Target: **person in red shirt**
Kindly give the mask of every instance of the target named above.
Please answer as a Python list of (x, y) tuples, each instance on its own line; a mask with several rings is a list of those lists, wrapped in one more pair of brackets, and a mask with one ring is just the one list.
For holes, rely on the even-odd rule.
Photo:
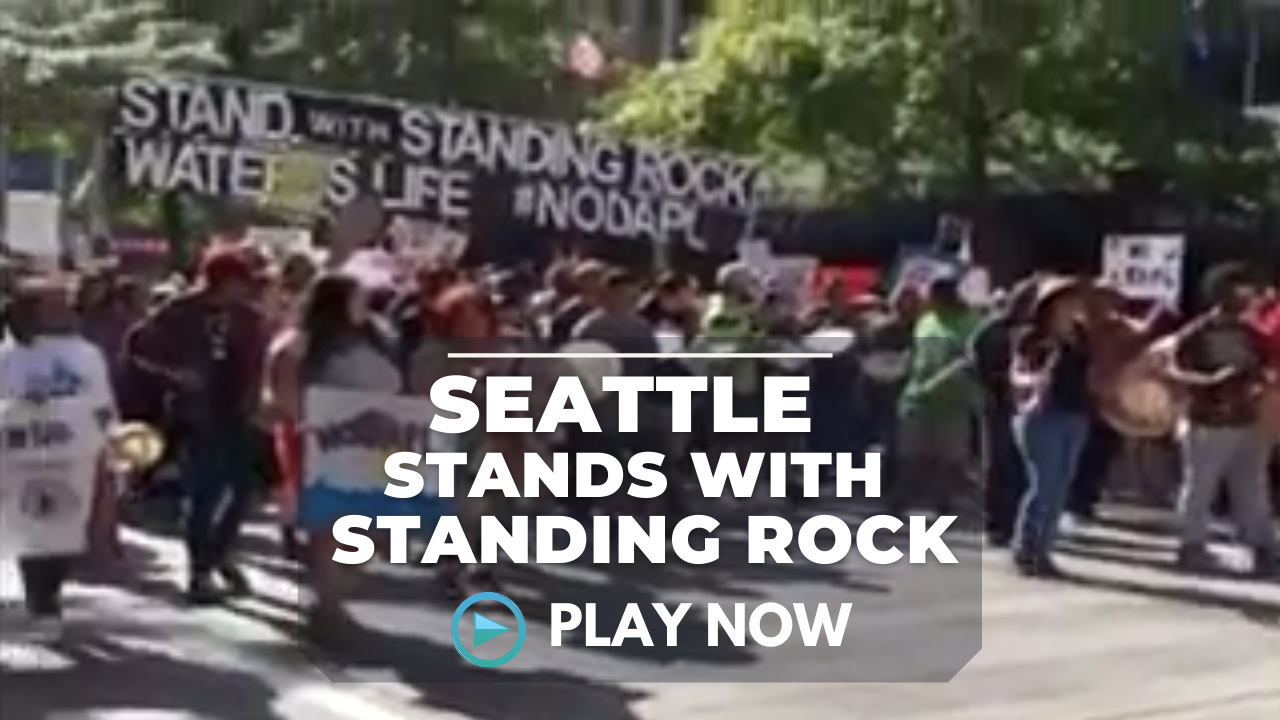
[(1273, 289), (1259, 302), (1259, 307), (1255, 314), (1254, 322), (1255, 326), (1265, 339), (1270, 362), (1273, 367), (1280, 368), (1280, 290)]
[(1264, 407), (1263, 417), (1264, 431), (1270, 433), (1274, 442), (1270, 476), (1272, 491), (1273, 513), (1280, 516), (1280, 388), (1276, 387), (1280, 380), (1280, 288), (1272, 288), (1260, 303), (1255, 319), (1255, 326), (1263, 337), (1269, 362), (1273, 373), (1272, 388), (1268, 394), (1270, 404)]

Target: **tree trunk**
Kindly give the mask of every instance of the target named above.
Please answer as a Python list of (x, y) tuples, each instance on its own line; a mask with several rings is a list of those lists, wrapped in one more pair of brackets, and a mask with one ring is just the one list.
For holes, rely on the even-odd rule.
[(982, 86), (984, 75), (983, 69), (988, 65), (984, 28), (982, 0), (956, 0), (961, 3), (959, 9), (962, 42), (961, 53), (963, 57), (961, 127), (964, 149), (964, 194), (967, 199), (980, 203), (989, 193), (989, 160), (991, 135), (990, 110)]
[(966, 77), (965, 102), (962, 121), (964, 149), (964, 190), (967, 198), (976, 201), (980, 201), (986, 198), (989, 192), (989, 155), (991, 136), (991, 130), (987, 104), (978, 81), (977, 73), (971, 68)]
[(436, 0), (438, 11), (435, 62), (435, 95), (443, 105), (452, 106), (458, 102), (457, 84), (458, 64), (458, 27), (462, 12), (459, 0)]

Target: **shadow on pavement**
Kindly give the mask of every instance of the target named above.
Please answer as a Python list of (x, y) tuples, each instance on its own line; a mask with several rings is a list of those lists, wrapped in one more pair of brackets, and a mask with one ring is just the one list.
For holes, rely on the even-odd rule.
[[(1161, 601), (1182, 603), (1205, 608), (1236, 612), (1251, 621), (1264, 626), (1280, 629), (1280, 603), (1251, 597), (1240, 596), (1201, 586), (1181, 585), (1175, 586), (1167, 585), (1157, 586), (1146, 582), (1109, 577), (1090, 576), (1068, 573), (1061, 580), (1085, 588), (1132, 594)], [(1171, 572), (1171, 562), (1167, 559), (1140, 558), (1089, 548), (1066, 545), (1059, 548), (1059, 552), (1065, 556), (1166, 572)], [(1224, 573), (1220, 577), (1237, 577), (1238, 573), (1228, 575)], [(1244, 578), (1239, 582), (1250, 582)]]
[[(367, 627), (346, 638), (341, 645), (324, 649), (299, 644), (300, 652), (334, 683), (399, 682), (421, 693), (418, 702), (428, 710), (454, 712), (473, 720), (563, 720), (567, 718), (590, 718), (594, 720), (637, 720), (629, 706), (647, 696), (612, 684), (592, 681), (562, 671), (510, 671), (476, 667), (463, 661), (451, 645), (444, 645), (425, 638), (380, 632)], [(238, 608), (242, 613), (274, 628), (286, 636), (297, 637), (298, 627), (277, 617), (260, 616), (250, 608)]]
[[(183, 662), (168, 654), (151, 653), (103, 638), (83, 638), (64, 641), (55, 652), (71, 664), (64, 669), (1, 670), (0, 678), (0, 717), (18, 720), (51, 720), (69, 717), (94, 717), (105, 711), (187, 711), (202, 717), (242, 720), (283, 720), (271, 705), (277, 692), (254, 674), (235, 671), (227, 668)], [(40, 652), (53, 653), (53, 648)]]

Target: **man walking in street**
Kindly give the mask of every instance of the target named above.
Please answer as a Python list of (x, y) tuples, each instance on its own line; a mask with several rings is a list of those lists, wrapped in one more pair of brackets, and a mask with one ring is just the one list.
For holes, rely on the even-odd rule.
[[(201, 266), (200, 284), (191, 292), (176, 298), (139, 324), (129, 345), (135, 365), (169, 385), (176, 399), (173, 413), (187, 441), (179, 451), (186, 494), (185, 540), (189, 563), (187, 594), (193, 604), (209, 604), (219, 601), (225, 592), (238, 596), (250, 591), (244, 576), (232, 561), (231, 554), (256, 486), (253, 470), (254, 427), (266, 337), (264, 320), (251, 304), (258, 285), (253, 266), (239, 249), (225, 249), (208, 255)], [(215, 575), (225, 583), (225, 588), (215, 583)]]

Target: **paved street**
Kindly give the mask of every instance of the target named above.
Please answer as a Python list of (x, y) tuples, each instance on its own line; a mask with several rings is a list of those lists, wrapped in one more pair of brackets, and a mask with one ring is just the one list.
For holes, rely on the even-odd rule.
[[(145, 579), (129, 590), (77, 586), (73, 595), (71, 638), (57, 651), (24, 645), (11, 632), (20, 613), (7, 607), (0, 651), (0, 716), (6, 720), (422, 720), (681, 720), (825, 718), (928, 720), (1117, 720), (1133, 718), (1176, 720), (1271, 720), (1280, 710), (1280, 586), (1233, 579), (1195, 579), (1170, 573), (1165, 566), (1171, 548), (1163, 537), (1134, 529), (1091, 530), (1077, 535), (1063, 566), (1079, 579), (1056, 585), (1016, 579), (996, 552), (983, 558), (983, 649), (949, 684), (637, 684), (621, 687), (562, 671), (544, 672), (547, 683), (503, 685), (449, 682), (430, 670), (435, 665), (457, 665), (451, 645), (426, 642), (409, 651), (386, 643), (387, 667), (365, 671), (376, 683), (332, 683), (301, 655), (289, 636), (297, 590), (272, 554), (265, 528), (257, 528), (253, 575), (261, 597), (229, 608), (192, 611), (175, 602), (177, 545), (156, 535), (131, 532), (127, 540)], [(423, 578), (393, 601), (361, 606), (369, 624), (386, 624), (389, 616), (410, 635), (449, 614), (431, 601), (432, 584)], [(16, 595), (11, 574), (0, 580), (5, 598)], [(413, 662), (390, 660), (407, 651)]]

